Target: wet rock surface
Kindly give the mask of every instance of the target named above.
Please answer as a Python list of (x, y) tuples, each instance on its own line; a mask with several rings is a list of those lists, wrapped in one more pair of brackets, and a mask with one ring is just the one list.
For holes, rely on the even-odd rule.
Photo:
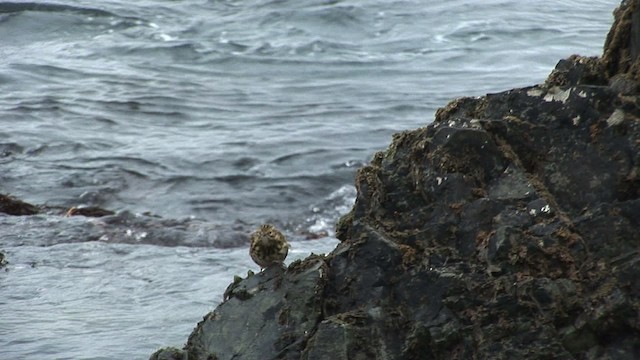
[[(68, 208), (31, 204), (9, 195), (0, 194), (0, 226), (3, 230), (1, 239), (10, 244), (44, 246), (62, 243), (69, 243), (89, 241), (136, 244), (152, 244), (166, 246), (211, 246), (219, 248), (230, 248), (244, 245), (249, 242), (248, 232), (250, 228), (249, 224), (239, 222), (226, 227), (195, 218), (175, 219), (166, 219), (151, 213), (135, 214), (126, 210), (118, 212), (102, 208), (81, 206)], [(38, 237), (24, 236), (38, 232)], [(303, 235), (308, 238), (315, 234), (308, 233)]]
[(8, 215), (20, 216), (23, 215), (33, 215), (39, 213), (40, 211), (38, 207), (15, 198), (9, 195), (4, 194), (0, 194), (0, 213), (4, 213)]
[(638, 1), (625, 1), (615, 13), (616, 18), (601, 58), (572, 57), (561, 61), (544, 84), (480, 97), (457, 99), (438, 111), (434, 122), (429, 126), (395, 135), (391, 146), (359, 171), (356, 181), (358, 195), (352, 211), (338, 222), (337, 236), (343, 242), (327, 257), (313, 256), (278, 274), (263, 273), (236, 280), (227, 293), (227, 300), (197, 325), (183, 350), (161, 349), (151, 359), (600, 359), (640, 359), (640, 111), (638, 39), (635, 35), (640, 21)]
[[(226, 225), (220, 225), (207, 220), (189, 217), (181, 219), (164, 218), (149, 212), (135, 213), (125, 210), (117, 212), (99, 207), (83, 206), (67, 208), (45, 205), (35, 205), (25, 202), (10, 195), (0, 194), (0, 226), (3, 230), (2, 240), (12, 244), (44, 246), (62, 243), (71, 243), (89, 241), (135, 244), (152, 244), (164, 246), (177, 246), (231, 248), (248, 245), (249, 241), (248, 235), (255, 226), (241, 221)], [(295, 231), (295, 235), (308, 240), (329, 236), (327, 232)], [(39, 236), (24, 236), (35, 233)]]

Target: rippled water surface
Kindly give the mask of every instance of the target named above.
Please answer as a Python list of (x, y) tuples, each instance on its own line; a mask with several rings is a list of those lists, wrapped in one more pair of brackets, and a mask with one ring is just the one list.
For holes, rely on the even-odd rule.
[[(248, 257), (245, 248), (226, 249), (183, 247), (165, 247), (150, 245), (110, 244), (102, 242), (85, 242), (80, 244), (60, 244), (46, 247), (24, 246), (10, 251), (11, 265), (8, 273), (0, 274), (0, 307), (3, 319), (0, 325), (0, 354), (2, 359), (145, 359), (156, 349), (167, 345), (181, 346), (197, 323), (222, 300), (222, 294), (235, 275), (246, 276), (249, 269), (257, 272), (259, 268)], [(329, 252), (338, 242), (334, 239), (326, 238), (313, 241), (295, 243), (287, 262), (306, 257), (311, 252)]]
[[(349, 210), (355, 196), (353, 180), (356, 169), (389, 144), (392, 133), (429, 124), (436, 109), (458, 96), (474, 96), (542, 82), (558, 60), (572, 54), (599, 55), (611, 21), (615, 0), (574, 1), (460, 0), (438, 1), (308, 1), (294, 0), (70, 1), (0, 3), (0, 191), (53, 209), (43, 216), (13, 217), (0, 215), (0, 246), (10, 262), (7, 272), (0, 272), (0, 359), (146, 359), (158, 346), (181, 346), (198, 320), (220, 302), (222, 293), (234, 276), (256, 268), (247, 255), (247, 235), (258, 223), (275, 222), (293, 240), (293, 258), (331, 251), (338, 241), (331, 238), (337, 217)], [(61, 216), (71, 206), (97, 206), (117, 211), (116, 215), (100, 219)]]

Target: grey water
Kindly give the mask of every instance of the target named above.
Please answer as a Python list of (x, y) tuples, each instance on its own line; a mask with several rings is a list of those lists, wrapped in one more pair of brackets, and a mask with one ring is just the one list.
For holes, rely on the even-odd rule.
[[(196, 323), (222, 301), (222, 293), (235, 276), (257, 269), (247, 255), (247, 234), (260, 223), (273, 222), (285, 231), (294, 245), (289, 262), (312, 253), (328, 253), (338, 244), (332, 231), (338, 217), (348, 211), (356, 196), (353, 181), (356, 170), (389, 144), (392, 133), (429, 125), (437, 108), (459, 96), (477, 96), (542, 82), (559, 60), (573, 54), (599, 56), (618, 0), (573, 1), (463, 0), (348, 1), (274, 0), (94, 1), (71, 0), (44, 2), (0, 2), (0, 191), (54, 210), (28, 217), (0, 216), (0, 248), (10, 261), (6, 271), (0, 271), (0, 359), (145, 359), (160, 346), (182, 346)], [(98, 219), (63, 216), (67, 208), (93, 205), (118, 212), (114, 216)]]

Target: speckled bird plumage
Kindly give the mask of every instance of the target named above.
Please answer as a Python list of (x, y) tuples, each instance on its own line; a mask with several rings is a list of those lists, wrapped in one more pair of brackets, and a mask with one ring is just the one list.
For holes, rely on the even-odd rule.
[(268, 224), (264, 224), (256, 231), (251, 236), (250, 255), (254, 262), (262, 268), (266, 268), (272, 266), (277, 265), (281, 266), (287, 256), (289, 248), (290, 247), (284, 235), (272, 225)]

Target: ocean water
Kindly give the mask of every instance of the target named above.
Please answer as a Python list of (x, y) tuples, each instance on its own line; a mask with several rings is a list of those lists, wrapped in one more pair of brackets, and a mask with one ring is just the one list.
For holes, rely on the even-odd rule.
[[(247, 233), (263, 222), (274, 222), (288, 234), (293, 246), (291, 260), (334, 249), (333, 227), (338, 217), (348, 211), (355, 197), (353, 182), (356, 169), (389, 144), (392, 133), (428, 125), (437, 109), (456, 97), (480, 95), (543, 82), (558, 60), (573, 54), (600, 55), (617, 0), (541, 1), (494, 0), (318, 1), (297, 0), (69, 1), (0, 3), (0, 193), (10, 193), (28, 202), (48, 205), (47, 214), (25, 217), (0, 216), (0, 249), (7, 254), (9, 269), (0, 273), (0, 359), (146, 359), (158, 346), (181, 346), (201, 316), (216, 307), (233, 276), (256, 268), (247, 255)], [(97, 205), (118, 212), (114, 216), (98, 219), (63, 216), (67, 208)]]

